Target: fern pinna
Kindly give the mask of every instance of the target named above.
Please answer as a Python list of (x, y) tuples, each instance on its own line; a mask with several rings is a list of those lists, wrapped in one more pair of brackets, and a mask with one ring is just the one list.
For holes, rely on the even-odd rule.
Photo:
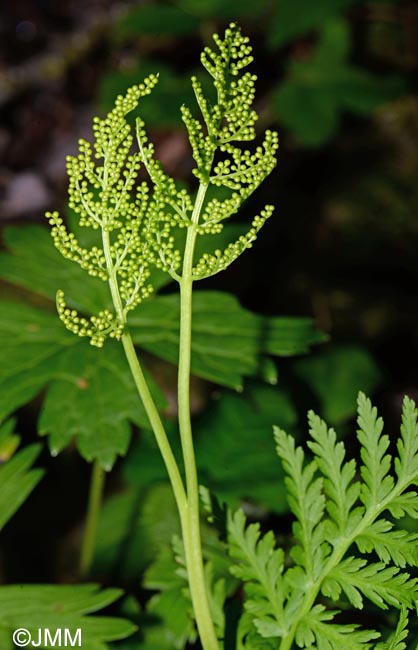
[[(394, 525), (394, 521), (406, 516), (418, 519), (418, 494), (412, 487), (418, 483), (418, 439), (417, 410), (413, 401), (405, 397), (401, 430), (395, 459), (389, 452), (390, 438), (383, 433), (383, 422), (367, 398), (361, 393), (358, 399), (358, 438), (361, 448), (361, 464), (358, 469), (355, 460), (345, 460), (346, 450), (343, 442), (337, 442), (335, 432), (313, 413), (309, 413), (310, 439), (307, 443), (314, 457), (308, 462), (301, 447), (296, 447), (294, 438), (278, 428), (274, 431), (277, 448), (286, 476), (289, 505), (296, 520), (293, 526), (294, 543), (288, 555), (277, 547), (272, 533), (261, 536), (259, 524), (246, 525), (244, 513), (238, 510), (229, 520), (229, 551), (234, 563), (230, 571), (245, 584), (245, 606), (239, 627), (237, 648), (244, 650), (306, 648), (310, 650), (368, 650), (401, 650), (407, 647), (403, 640), (407, 637), (408, 611), (415, 607), (418, 600), (418, 582), (405, 568), (418, 566), (418, 535)], [(387, 641), (381, 641), (381, 630), (369, 629), (370, 618), (363, 627), (361, 615), (356, 614), (353, 621), (353, 610), (362, 610), (365, 599), (381, 610), (398, 609), (399, 613), (396, 629)]]

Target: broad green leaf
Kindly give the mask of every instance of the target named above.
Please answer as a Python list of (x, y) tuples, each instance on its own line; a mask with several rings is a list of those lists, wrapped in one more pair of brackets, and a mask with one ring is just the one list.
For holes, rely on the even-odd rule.
[(178, 36), (194, 32), (199, 28), (199, 23), (196, 17), (172, 5), (161, 3), (157, 5), (150, 4), (132, 8), (117, 24), (115, 30), (118, 38), (134, 37), (137, 38), (144, 34), (151, 34), (155, 36)]
[[(123, 462), (123, 475), (129, 485), (144, 491), (152, 484), (167, 481), (167, 472), (153, 434), (151, 432), (143, 431), (140, 437), (132, 446), (127, 457)], [(181, 452), (178, 431), (174, 425), (167, 421), (165, 427), (170, 440), (171, 447), (179, 465), (181, 462)]]
[(49, 299), (55, 302), (56, 293), (59, 288), (63, 290), (68, 298), (69, 305), (73, 308), (94, 313), (109, 305), (110, 293), (107, 284), (88, 275), (76, 264), (72, 264), (65, 260), (53, 245), (48, 228), (37, 225), (29, 225), (21, 228), (6, 228), (3, 232), (4, 242), (9, 252), (0, 253), (0, 277), (19, 286), (23, 287), (33, 293)]
[(219, 19), (219, 18), (235, 20), (239, 16), (256, 16), (263, 13), (264, 8), (269, 4), (268, 0), (245, 0), (245, 3), (240, 0), (230, 0), (226, 2), (223, 0), (200, 0), (197, 2), (194, 0), (176, 0), (176, 5), (186, 12), (197, 16), (201, 19), (206, 18)]
[(152, 73), (159, 73), (159, 81), (155, 91), (141, 102), (139, 113), (147, 125), (162, 127), (181, 127), (182, 121), (180, 107), (183, 102), (189, 105), (194, 102), (194, 95), (188, 78), (183, 75), (176, 74), (174, 70), (166, 63), (159, 61), (146, 60), (140, 62), (133, 67), (119, 71), (112, 71), (104, 76), (99, 89), (99, 102), (101, 110), (108, 110), (113, 106), (115, 95), (125, 93), (127, 88), (137, 83)]
[(55, 314), (30, 307), (22, 303), (0, 302), (0, 347), (2, 351), (2, 363), (0, 367), (0, 420), (5, 418), (16, 409), (36, 396), (51, 377), (58, 357), (63, 349), (73, 346), (76, 340), (70, 338), (61, 325)]
[[(21, 450), (5, 462), (0, 465), (0, 531), (7, 522), (26, 499), (41, 479), (44, 473), (42, 469), (31, 469), (33, 464), (40, 452), (40, 445), (31, 445)], [(0, 437), (5, 440), (7, 432), (9, 439), (13, 439), (17, 436), (12, 436), (10, 432), (13, 422), (5, 422), (0, 429)]]
[(369, 393), (374, 390), (379, 382), (381, 375), (380, 371), (370, 353), (362, 347), (352, 344), (348, 345), (332, 345), (327, 348), (308, 358), (295, 360), (292, 366), (296, 375), (305, 382), (320, 402), (320, 412), (324, 419), (333, 424), (340, 424), (355, 414), (355, 406), (358, 389)]
[[(121, 618), (88, 616), (112, 603), (123, 594), (117, 589), (100, 590), (97, 585), (52, 586), (46, 585), (21, 585), (17, 586), (0, 586), (0, 631), (11, 635), (14, 630), (25, 627), (33, 636), (33, 640), (38, 639), (38, 630), (48, 628), (52, 635), (59, 629), (68, 629), (73, 639), (77, 630), (80, 629), (82, 646), (92, 650), (108, 650), (108, 642), (127, 637), (135, 631), (135, 626), (130, 622)], [(41, 643), (40, 648), (53, 647)]]
[[(210, 488), (221, 500), (225, 500), (231, 505), (237, 505), (242, 499), (260, 503), (276, 512), (282, 512), (288, 510), (279, 467), (274, 457), (271, 431), (274, 423), (280, 421), (288, 428), (295, 426), (296, 418), (294, 410), (285, 393), (277, 389), (267, 387), (259, 391), (255, 390), (246, 392), (245, 398), (234, 395), (224, 395), (204, 417), (196, 423), (195, 430), (197, 459), (202, 483)], [(264, 399), (271, 400), (270, 408), (263, 409)]]
[(278, 47), (299, 36), (303, 36), (310, 30), (321, 28), (325, 22), (338, 16), (342, 12), (351, 6), (360, 2), (364, 2), (364, 0), (317, 0), (313, 2), (310, 0), (300, 0), (296, 3), (288, 0), (278, 0), (276, 4), (276, 10), (274, 16), (268, 25), (269, 29), (268, 42), (271, 47)]
[[(84, 340), (78, 339), (66, 331), (55, 314), (19, 303), (1, 303), (0, 340), (4, 362), (0, 370), (0, 417), (5, 418), (16, 409), (33, 398), (48, 384), (48, 388), (39, 423), (40, 432), (49, 434), (49, 446), (56, 453), (65, 447), (74, 436), (80, 451), (87, 460), (97, 458), (106, 466), (111, 467), (118, 454), (125, 454), (130, 437), (130, 422), (148, 427), (148, 421), (129, 371), (121, 346), (114, 343), (99, 351), (94, 349)], [(155, 398), (160, 406), (165, 403), (155, 385), (150, 381)]]
[[(164, 547), (170, 544), (173, 534), (180, 534), (179, 520), (177, 511), (170, 486), (165, 482), (156, 484), (144, 490), (130, 488), (124, 492), (113, 496), (105, 502), (100, 517), (93, 569), (94, 573), (110, 575), (134, 582), (140, 578), (144, 570)], [(144, 458), (144, 468), (148, 461)], [(141, 473), (141, 466), (137, 469)]]
[(15, 420), (11, 419), (2, 424), (0, 427), (0, 465), (4, 463), (9, 460), (16, 450), (20, 442), (20, 438), (17, 434), (13, 433), (15, 424)]
[[(116, 456), (125, 454), (129, 443), (132, 423), (142, 427), (148, 427), (149, 423), (132, 378), (128, 370), (121, 346), (112, 342), (99, 351), (91, 347), (84, 341), (80, 341), (75, 349), (63, 350), (56, 362), (53, 375), (54, 379), (47, 392), (39, 420), (39, 432), (43, 435), (48, 434), (51, 451), (55, 455), (68, 445), (74, 436), (81, 455), (88, 460), (98, 459), (106, 469), (110, 469), (116, 460)], [(153, 391), (160, 407), (162, 403), (158, 394)]]
[(318, 146), (324, 143), (336, 132), (342, 112), (347, 110), (362, 114), (371, 112), (376, 108), (397, 98), (403, 91), (403, 84), (398, 77), (379, 77), (350, 64), (348, 60), (348, 28), (344, 22), (331, 22), (324, 25), (318, 43), (309, 59), (301, 61), (290, 61), (287, 78), (274, 93), (273, 102), (278, 118), (300, 141), (309, 146)]
[[(283, 317), (267, 317), (259, 316), (242, 308), (234, 296), (221, 292), (201, 291), (194, 295), (193, 306), (192, 373), (231, 388), (242, 389), (243, 377), (257, 374), (260, 367), (260, 355), (266, 354), (285, 356), (307, 351), (311, 345), (322, 341), (325, 337), (314, 328), (311, 319)], [(178, 358), (179, 324), (180, 308), (178, 294), (159, 296), (151, 301), (144, 302), (131, 318), (131, 331), (136, 344), (152, 353), (176, 364)]]
[[(244, 376), (259, 374), (269, 381), (275, 381), (275, 372), (266, 355), (288, 355), (306, 352), (313, 344), (323, 341), (325, 337), (315, 329), (310, 319), (281, 317), (262, 317), (243, 309), (235, 297), (219, 292), (197, 292), (194, 301), (194, 334), (192, 368), (194, 373), (217, 383), (235, 388), (241, 388)], [(87, 313), (96, 312), (109, 306), (109, 292), (106, 284), (85, 274), (79, 266), (68, 262), (53, 247), (47, 230), (36, 225), (20, 229), (7, 229), (6, 234), (7, 252), (0, 254), (0, 276), (54, 302), (57, 288), (64, 288), (69, 306)], [(76, 355), (77, 341), (70, 337), (50, 308), (51, 313), (14, 304), (2, 306), (0, 321), (0, 344), (8, 349), (6, 366), (0, 372), (0, 383), (3, 375), (8, 383), (10, 376), (16, 377), (18, 367), (32, 370), (5, 387), (7, 391), (0, 398), (0, 418), (3, 399), (6, 414), (33, 398), (49, 379), (48, 368), (54, 366), (53, 357), (63, 346), (72, 347)], [(161, 358), (177, 364), (178, 352), (179, 301), (176, 295), (155, 297), (143, 303), (131, 317), (132, 330), (137, 344)], [(200, 238), (198, 254), (226, 245), (242, 231), (239, 225), (226, 226), (220, 235)], [(88, 231), (79, 228), (76, 233), (84, 246)], [(38, 346), (38, 350), (27, 348), (28, 343)], [(16, 333), (16, 322), (22, 325)], [(161, 286), (161, 278), (157, 278), (157, 286)], [(18, 363), (14, 364), (14, 356), (18, 357)]]

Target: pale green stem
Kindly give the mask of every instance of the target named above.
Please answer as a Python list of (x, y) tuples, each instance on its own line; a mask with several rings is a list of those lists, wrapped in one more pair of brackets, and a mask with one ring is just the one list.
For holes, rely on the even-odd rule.
[(86, 520), (81, 549), (79, 571), (81, 577), (85, 577), (89, 573), (95, 549), (99, 516), (102, 500), (105, 477), (105, 471), (97, 459), (93, 464), (91, 477), (87, 513)]
[(188, 511), (188, 529), (184, 539), (186, 561), (191, 597), (200, 639), (204, 650), (218, 650), (219, 646), (210, 611), (203, 562), (200, 528), (198, 481), (192, 433), (190, 410), (190, 375), (191, 353), (192, 319), (192, 288), (193, 282), (192, 271), (194, 250), (197, 232), (197, 226), (205, 197), (207, 185), (200, 184), (192, 216), (192, 224), (188, 230), (184, 254), (183, 269), (180, 285), (180, 293), (181, 307), (178, 382), (178, 395), (179, 425), (186, 479)]
[(109, 278), (109, 286), (118, 318), (125, 327), (122, 337), (122, 343), (135, 384), (148, 417), (169, 476), (183, 526), (187, 507), (187, 499), (180, 473), (162, 422), (149, 389), (136, 353), (130, 333), (126, 326), (126, 316), (124, 312), (117, 282), (116, 274), (110, 252), (110, 237), (108, 231), (102, 230), (102, 236), (103, 246)]
[(109, 278), (109, 286), (118, 318), (125, 327), (122, 340), (126, 356), (139, 394), (153, 430), (168, 473), (178, 508), (180, 518), (191, 597), (200, 638), (204, 650), (218, 650), (219, 646), (211, 617), (206, 587), (201, 545), (199, 510), (199, 493), (190, 418), (190, 383), (192, 266), (197, 224), (200, 215), (207, 186), (200, 185), (192, 217), (193, 225), (188, 231), (183, 268), (184, 274), (180, 282), (182, 314), (180, 329), (180, 350), (178, 391), (179, 403), (179, 423), (186, 478), (187, 496), (178, 467), (160, 417), (152, 397), (135, 351), (131, 336), (126, 326), (126, 315), (123, 308), (112, 258), (110, 252), (110, 239), (108, 231), (102, 230), (103, 247)]
[(161, 454), (164, 461), (171, 484), (181, 519), (182, 528), (186, 526), (187, 514), (187, 499), (181, 476), (166, 433), (162, 422), (150, 392), (135, 350), (131, 336), (128, 330), (122, 336), (122, 342), (132, 375), (155, 436)]

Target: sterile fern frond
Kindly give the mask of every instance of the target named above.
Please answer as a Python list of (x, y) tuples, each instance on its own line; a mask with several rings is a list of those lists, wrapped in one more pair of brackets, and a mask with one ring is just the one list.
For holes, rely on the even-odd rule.
[[(272, 533), (261, 536), (259, 524), (253, 524), (245, 528), (246, 521), (243, 512), (239, 510), (230, 517), (228, 528), (229, 532), (229, 553), (236, 563), (231, 570), (234, 576), (242, 580), (245, 584), (247, 598), (245, 607), (253, 616), (254, 623), (263, 636), (279, 636), (285, 632), (286, 626), (283, 607), (286, 596), (286, 586), (283, 580), (284, 562), (284, 552), (280, 549), (275, 549), (275, 541)], [(263, 635), (262, 630), (273, 625), (277, 633)]]
[[(294, 541), (286, 559), (283, 551), (277, 547), (271, 533), (261, 537), (258, 526), (252, 524), (246, 529), (244, 514), (231, 516), (229, 521), (230, 553), (236, 564), (231, 571), (243, 581), (246, 597), (245, 606), (246, 626), (253, 636), (281, 639), (276, 646), (280, 650), (290, 650), (294, 645), (311, 650), (338, 650), (343, 647), (358, 650), (373, 647), (377, 650), (404, 650), (407, 631), (407, 613), (418, 605), (418, 582), (404, 567), (418, 568), (418, 535), (396, 527), (384, 514), (400, 516), (404, 513), (417, 513), (418, 496), (410, 487), (418, 484), (418, 443), (417, 410), (413, 401), (405, 397), (400, 440), (397, 445), (398, 457), (393, 459), (389, 452), (389, 437), (383, 433), (383, 422), (367, 398), (361, 393), (358, 400), (358, 435), (362, 463), (358, 474), (354, 460), (346, 460), (345, 444), (337, 441), (336, 433), (314, 414), (309, 413), (310, 439), (307, 444), (314, 457), (307, 460), (301, 447), (296, 447), (294, 439), (279, 429), (275, 430), (278, 454), (284, 468), (290, 508), (296, 519), (293, 527)], [(349, 622), (349, 608), (362, 609), (366, 600), (383, 610), (398, 609), (401, 613), (396, 631), (390, 639), (375, 646), (372, 642), (380, 637), (380, 631), (365, 629)], [(345, 610), (342, 621), (332, 603)], [(252, 628), (248, 622), (248, 617), (252, 617)], [(352, 555), (357, 547), (359, 555)], [(269, 582), (267, 574), (275, 581)]]

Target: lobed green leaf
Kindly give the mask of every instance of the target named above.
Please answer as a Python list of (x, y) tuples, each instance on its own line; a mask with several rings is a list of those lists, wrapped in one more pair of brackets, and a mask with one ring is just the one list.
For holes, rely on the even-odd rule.
[[(26, 499), (39, 482), (44, 474), (42, 469), (32, 469), (33, 464), (40, 452), (40, 445), (30, 445), (20, 451), (0, 465), (0, 531)], [(0, 428), (0, 433), (9, 427), (7, 422)]]
[(108, 589), (100, 590), (98, 585), (84, 585), (59, 586), (37, 585), (0, 586), (0, 630), (11, 634), (13, 630), (23, 627), (36, 636), (39, 628), (50, 630), (52, 634), (56, 629), (68, 629), (73, 637), (77, 629), (81, 629), (82, 644), (92, 650), (107, 650), (109, 642), (127, 637), (133, 633), (136, 628), (130, 621), (118, 618), (102, 616), (88, 616), (92, 613), (96, 612), (117, 600), (123, 593), (117, 589)]
[[(411, 607), (417, 599), (418, 595), (417, 579), (411, 579), (407, 573), (399, 571), (397, 567), (387, 566), (384, 562), (376, 563), (369, 563), (364, 559), (348, 557), (329, 573), (330, 580), (335, 581), (354, 607), (362, 609), (363, 603), (362, 594), (379, 607), (383, 609), (393, 606), (398, 608), (402, 606)], [(335, 592), (332, 597), (335, 599)]]
[(228, 524), (229, 553), (235, 562), (231, 569), (232, 574), (245, 582), (245, 586), (247, 598), (245, 604), (246, 610), (252, 614), (254, 623), (261, 636), (269, 637), (274, 636), (279, 637), (285, 634), (287, 627), (284, 612), (284, 603), (286, 596), (286, 586), (283, 579), (284, 563), (284, 552), (280, 549), (276, 549), (274, 535), (270, 532), (261, 537), (259, 524), (252, 524), (246, 528), (246, 518), (242, 511), (238, 510), (230, 518)]
[(361, 447), (361, 456), (363, 463), (360, 469), (363, 480), (361, 492), (361, 499), (366, 508), (372, 508), (384, 501), (393, 489), (394, 481), (390, 473), (392, 459), (391, 455), (387, 453), (390, 441), (388, 435), (382, 435), (383, 425), (383, 419), (377, 417), (377, 410), (361, 392), (358, 399), (358, 422), (359, 428), (357, 434)]

